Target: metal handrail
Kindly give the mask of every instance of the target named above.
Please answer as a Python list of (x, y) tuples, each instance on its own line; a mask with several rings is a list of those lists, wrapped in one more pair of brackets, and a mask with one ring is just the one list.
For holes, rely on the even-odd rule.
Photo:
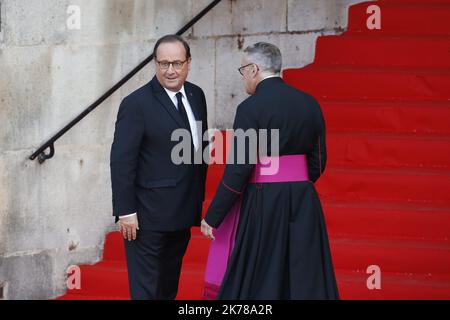
[[(40, 164), (53, 157), (55, 153), (54, 143), (62, 136), (79, 122), (109, 97), (138, 72), (150, 62), (153, 60), (154, 55), (152, 54), (144, 60), (124, 77), (82, 112), (68, 124), (38, 148), (29, 158), (31, 160), (35, 160), (37, 157)], [(218, 4), (222, 0), (214, 0), (175, 34), (181, 35), (194, 25), (198, 21)], [(45, 153), (45, 149), (50, 149), (49, 153)]]

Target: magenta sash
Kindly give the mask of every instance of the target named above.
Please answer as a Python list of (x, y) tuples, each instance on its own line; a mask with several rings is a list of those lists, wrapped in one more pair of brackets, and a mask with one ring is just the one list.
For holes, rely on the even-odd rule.
[[(221, 284), (234, 246), (239, 219), (240, 210), (242, 201), (242, 196), (239, 197), (218, 228), (214, 232), (215, 240), (211, 242), (205, 274), (205, 285), (203, 294), (203, 298), (209, 300), (215, 299), (219, 290)], [(279, 157), (264, 157), (256, 164), (249, 181), (251, 183), (267, 183), (282, 182), (305, 181), (309, 180), (308, 176), (307, 159), (305, 155), (287, 155)]]

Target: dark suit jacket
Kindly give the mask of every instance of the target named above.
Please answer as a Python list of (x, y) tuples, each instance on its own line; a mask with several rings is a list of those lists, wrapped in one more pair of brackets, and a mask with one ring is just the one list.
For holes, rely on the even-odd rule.
[[(202, 204), (204, 199), (207, 164), (185, 164), (177, 165), (172, 162), (171, 157), (172, 148), (180, 142), (171, 140), (172, 132), (179, 128), (187, 128), (177, 110), (158, 80), (155, 76), (149, 83), (124, 98), (119, 108), (111, 152), (111, 171), (113, 215), (117, 217), (137, 212), (140, 230), (165, 231), (174, 231), (188, 228), (200, 224)], [(198, 132), (200, 140), (207, 129), (207, 111), (205, 95), (200, 87), (188, 82), (184, 82), (185, 91), (196, 120), (202, 122), (202, 132)], [(200, 142), (200, 150), (206, 146), (207, 142)]]
[[(234, 130), (241, 129), (245, 131), (252, 129), (259, 130), (264, 129), (268, 130), (268, 150), (271, 150), (270, 129), (279, 129), (279, 155), (307, 154), (309, 180), (315, 183), (325, 169), (327, 157), (325, 135), (325, 124), (321, 109), (315, 98), (286, 84), (280, 77), (266, 79), (259, 83), (254, 94), (248, 98), (238, 106), (234, 123)], [(250, 160), (249, 148), (246, 144), (245, 164), (237, 164), (237, 158), (233, 159), (234, 164), (227, 164), (224, 175), (205, 217), (205, 221), (212, 227), (218, 227), (221, 223), (239, 195), (243, 194), (254, 165)], [(235, 147), (234, 155), (237, 156), (238, 151)]]

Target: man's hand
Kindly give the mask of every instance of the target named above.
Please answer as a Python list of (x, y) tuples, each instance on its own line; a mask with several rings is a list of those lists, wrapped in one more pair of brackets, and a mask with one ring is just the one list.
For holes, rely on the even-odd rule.
[(133, 216), (122, 218), (118, 221), (119, 227), (120, 232), (123, 234), (124, 239), (128, 239), (129, 241), (137, 239), (136, 238), (137, 234), (137, 230), (139, 230), (138, 220), (137, 218), (137, 214), (134, 214)]
[(203, 219), (201, 223), (201, 231), (205, 237), (215, 240), (215, 238), (213, 234), (213, 228), (207, 224), (205, 220)]

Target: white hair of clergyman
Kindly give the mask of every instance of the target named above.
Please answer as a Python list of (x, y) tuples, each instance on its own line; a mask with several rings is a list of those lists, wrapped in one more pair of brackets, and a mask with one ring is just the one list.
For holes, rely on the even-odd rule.
[(246, 53), (248, 61), (256, 64), (260, 69), (263, 73), (278, 74), (280, 73), (282, 66), (282, 58), (281, 53), (278, 47), (272, 44), (263, 42), (259, 42), (254, 44), (247, 47), (244, 51)]

